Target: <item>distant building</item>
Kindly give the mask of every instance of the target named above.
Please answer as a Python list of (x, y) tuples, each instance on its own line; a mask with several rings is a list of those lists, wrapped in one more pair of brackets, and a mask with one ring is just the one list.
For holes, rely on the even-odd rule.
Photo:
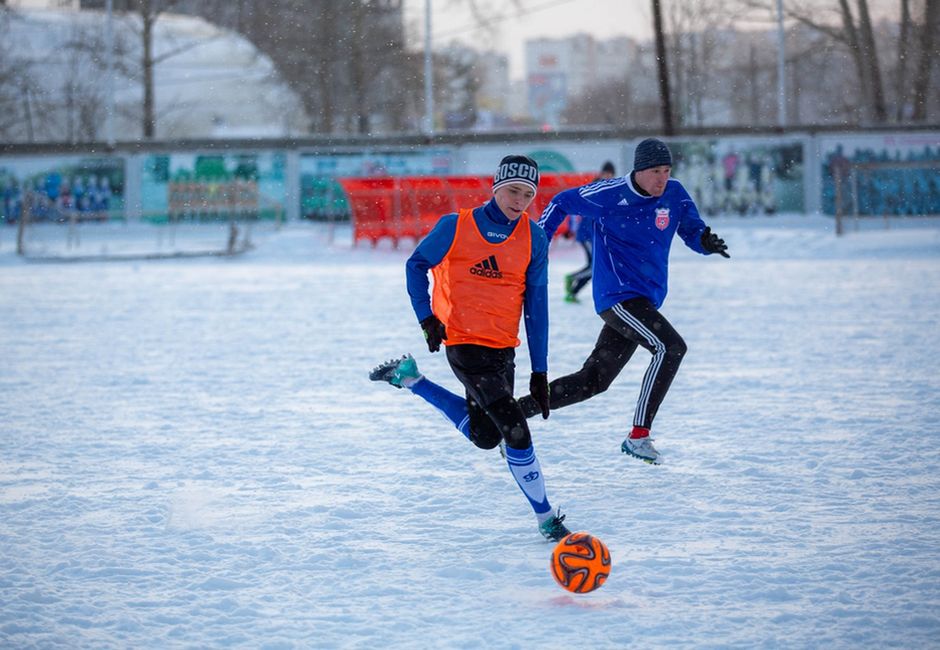
[(477, 91), (478, 117), (478, 128), (490, 128), (503, 125), (511, 115), (510, 99), (512, 91), (509, 70), (509, 60), (506, 55), (491, 51), (480, 53), (479, 62), (479, 85)]
[(637, 49), (632, 40), (626, 37), (619, 37), (604, 41), (596, 41), (591, 35), (583, 33), (560, 39), (537, 39), (526, 42), (526, 77), (529, 113), (534, 120), (547, 125), (558, 126), (561, 122), (561, 117), (570, 99), (579, 96), (591, 87), (606, 81), (624, 77), (636, 58)]
[(509, 116), (515, 121), (522, 123), (530, 120), (528, 104), (527, 83), (524, 79), (511, 80), (511, 90), (508, 99), (507, 107)]

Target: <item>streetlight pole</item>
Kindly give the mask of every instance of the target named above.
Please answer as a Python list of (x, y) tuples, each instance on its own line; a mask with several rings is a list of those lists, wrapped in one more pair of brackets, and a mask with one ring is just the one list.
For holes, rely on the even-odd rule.
[(425, 31), (424, 66), (425, 111), (424, 126), (425, 133), (429, 136), (433, 135), (434, 129), (433, 69), (432, 62), (432, 33), (431, 0), (426, 0), (425, 5)]
[(114, 77), (113, 48), (113, 0), (106, 0), (105, 50), (106, 68), (106, 121), (105, 128), (106, 142), (109, 148), (114, 146), (115, 142), (114, 131)]
[(787, 126), (786, 90), (785, 69), (786, 50), (785, 43), (785, 36), (783, 10), (783, 0), (777, 0), (778, 38), (778, 63), (777, 67), (778, 85), (778, 124), (781, 128)]

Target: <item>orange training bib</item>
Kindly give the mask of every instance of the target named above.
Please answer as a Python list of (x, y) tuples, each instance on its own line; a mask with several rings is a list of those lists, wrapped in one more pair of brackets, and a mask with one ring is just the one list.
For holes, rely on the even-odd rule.
[(496, 348), (515, 347), (521, 344), (518, 335), (525, 289), (526, 273), (531, 257), (531, 223), (527, 214), (523, 214), (513, 232), (505, 241), (495, 244), (488, 242), (479, 231), (471, 209), (459, 210), (453, 243), (441, 262), (432, 269), (434, 284), (432, 296), (432, 309), (445, 325), (447, 330), (446, 346), (469, 343)]

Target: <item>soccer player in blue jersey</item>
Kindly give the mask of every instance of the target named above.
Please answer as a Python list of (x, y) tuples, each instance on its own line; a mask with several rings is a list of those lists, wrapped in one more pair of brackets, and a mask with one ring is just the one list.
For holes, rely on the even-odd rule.
[[(677, 233), (688, 247), (701, 254), (717, 253), (728, 258), (727, 246), (702, 220), (692, 199), (678, 180), (671, 178), (672, 156), (667, 144), (652, 137), (637, 145), (633, 171), (627, 176), (600, 181), (558, 193), (543, 212), (539, 222), (550, 241), (559, 225), (570, 214), (588, 215), (594, 219), (594, 244), (593, 295), (595, 307), (604, 324), (593, 350), (579, 371), (550, 382), (550, 409), (556, 409), (585, 400), (606, 390), (640, 345), (653, 355), (644, 377), (634, 415), (633, 428), (620, 447), (623, 452), (652, 464), (661, 464), (662, 456), (651, 443), (650, 432), (655, 415), (675, 376), (687, 348), (685, 342), (659, 310), (667, 294), (668, 258), (672, 240)], [(539, 406), (529, 395), (518, 400), (527, 418), (540, 412)]]

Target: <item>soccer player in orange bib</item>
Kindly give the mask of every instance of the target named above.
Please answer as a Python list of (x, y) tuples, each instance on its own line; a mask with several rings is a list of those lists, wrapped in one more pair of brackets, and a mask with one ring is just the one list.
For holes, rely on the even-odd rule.
[[(535, 454), (525, 416), (514, 398), (515, 349), (519, 344), (519, 322), (524, 313), (531, 366), (530, 393), (546, 419), (549, 413), (547, 367), (548, 311), (547, 278), (548, 241), (543, 230), (535, 226), (526, 212), (536, 194), (540, 177), (536, 162), (525, 156), (511, 155), (502, 159), (493, 180), (493, 198), (483, 206), (443, 216), (417, 247), (405, 266), (408, 292), (430, 352), (437, 352), (443, 344), (453, 372), (466, 389), (463, 398), (430, 381), (420, 373), (411, 354), (379, 365), (370, 374), (370, 379), (407, 389), (437, 408), (468, 440), (481, 449), (492, 449), (503, 443), (509, 469), (536, 514), (542, 536), (557, 541), (569, 534), (562, 515), (550, 505), (540, 464)], [(428, 274), (435, 278), (432, 296)]]

